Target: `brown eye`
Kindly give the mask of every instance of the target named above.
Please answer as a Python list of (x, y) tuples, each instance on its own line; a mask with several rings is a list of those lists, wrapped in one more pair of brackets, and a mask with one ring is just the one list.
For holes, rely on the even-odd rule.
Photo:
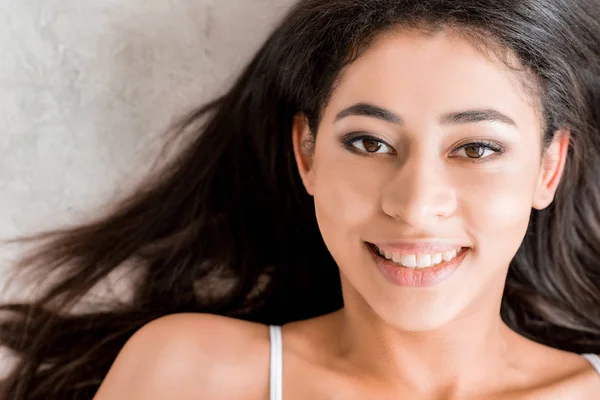
[(381, 143), (375, 140), (371, 139), (362, 139), (362, 142), (364, 147), (367, 152), (372, 153), (379, 151), (381, 147)]
[(465, 154), (470, 158), (482, 158), (485, 153), (485, 149), (482, 145), (473, 144), (465, 147), (464, 146)]
[(342, 139), (343, 146), (352, 152), (370, 155), (381, 154), (394, 154), (393, 148), (382, 140), (372, 136), (366, 135), (356, 136), (351, 134)]
[(463, 145), (454, 151), (453, 155), (463, 158), (471, 160), (474, 162), (483, 161), (487, 159), (491, 159), (491, 156), (503, 154), (505, 150), (500, 144), (491, 141), (481, 142), (476, 142), (467, 143)]

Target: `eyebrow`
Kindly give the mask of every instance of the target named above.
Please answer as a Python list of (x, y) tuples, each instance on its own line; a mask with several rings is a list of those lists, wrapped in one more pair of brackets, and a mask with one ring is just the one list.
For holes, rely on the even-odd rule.
[[(452, 112), (444, 114), (439, 118), (438, 122), (442, 125), (451, 125), (484, 122), (499, 122), (517, 128), (516, 122), (511, 118), (497, 110), (489, 108), (483, 109), (474, 109), (457, 112)], [(335, 122), (352, 115), (371, 117), (395, 124), (400, 125), (404, 124), (404, 120), (400, 116), (389, 110), (367, 103), (358, 103), (345, 109), (338, 113), (334, 121)]]

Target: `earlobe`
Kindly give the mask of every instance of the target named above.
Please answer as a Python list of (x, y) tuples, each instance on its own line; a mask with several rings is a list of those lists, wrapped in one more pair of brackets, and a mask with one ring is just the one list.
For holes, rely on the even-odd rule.
[(313, 171), (314, 145), (314, 138), (311, 132), (305, 115), (300, 113), (294, 116), (292, 132), (292, 139), (295, 159), (299, 172), (300, 176), (307, 191), (313, 197), (314, 174)]
[(542, 162), (542, 166), (540, 171), (540, 175), (533, 201), (533, 208), (541, 210), (549, 206), (554, 199), (555, 194), (561, 180), (566, 162), (570, 140), (570, 130), (566, 128), (557, 131), (554, 136), (552, 142), (545, 151)]

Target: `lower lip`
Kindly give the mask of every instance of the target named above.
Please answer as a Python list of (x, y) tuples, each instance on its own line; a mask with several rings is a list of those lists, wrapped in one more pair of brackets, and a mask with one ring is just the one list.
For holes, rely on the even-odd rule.
[(385, 278), (392, 283), (400, 286), (417, 287), (426, 287), (436, 285), (450, 278), (459, 267), (469, 251), (469, 248), (463, 248), (457, 256), (449, 261), (445, 261), (435, 266), (422, 269), (413, 269), (399, 265), (382, 257), (369, 245), (367, 245), (376, 263), (378, 268)]

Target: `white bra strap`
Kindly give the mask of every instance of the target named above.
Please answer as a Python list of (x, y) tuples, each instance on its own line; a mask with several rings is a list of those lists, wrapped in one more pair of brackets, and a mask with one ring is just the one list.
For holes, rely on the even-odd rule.
[(282, 342), (281, 327), (272, 325), (269, 326), (270, 334), (270, 342), (271, 346), (270, 357), (270, 400), (282, 400)]
[(600, 356), (599, 356), (595, 354), (582, 354), (583, 357), (587, 359), (596, 370), (598, 373), (599, 375), (600, 373)]

